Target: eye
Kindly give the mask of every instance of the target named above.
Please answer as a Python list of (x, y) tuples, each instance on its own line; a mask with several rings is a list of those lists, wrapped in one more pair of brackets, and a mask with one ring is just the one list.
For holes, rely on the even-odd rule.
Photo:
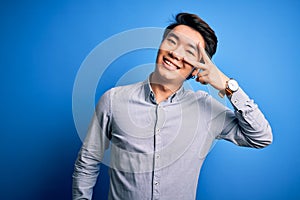
[(189, 50), (187, 50), (187, 53), (190, 55), (195, 57), (195, 53), (193, 51)]
[(171, 44), (176, 45), (176, 41), (174, 39), (170, 38), (168, 38), (167, 41)]

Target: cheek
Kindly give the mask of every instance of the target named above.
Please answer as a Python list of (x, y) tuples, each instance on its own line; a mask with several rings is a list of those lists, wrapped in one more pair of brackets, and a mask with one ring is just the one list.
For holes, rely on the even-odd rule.
[(159, 48), (157, 55), (157, 60), (160, 59), (162, 60), (163, 56), (168, 54), (169, 51), (166, 50), (161, 48), (160, 46), (160, 50)]
[(193, 66), (189, 65), (185, 65), (184, 67), (184, 71), (188, 73), (191, 73), (192, 69), (193, 71)]
[(165, 41), (161, 43), (160, 48), (162, 51), (169, 51), (174, 50), (175, 46), (173, 45), (169, 45), (167, 41)]
[(160, 48), (157, 53), (157, 60), (161, 58), (162, 56), (162, 52)]
[(160, 63), (160, 65), (163, 61), (163, 57), (165, 52), (161, 50), (158, 50), (157, 56), (156, 59), (156, 63)]

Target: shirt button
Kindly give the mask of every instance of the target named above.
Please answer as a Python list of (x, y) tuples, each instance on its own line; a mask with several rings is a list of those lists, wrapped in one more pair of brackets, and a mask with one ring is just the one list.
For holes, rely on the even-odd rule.
[(159, 182), (155, 182), (154, 185), (157, 185), (155, 186), (159, 185)]
[(160, 155), (156, 155), (156, 159), (159, 159), (160, 157)]

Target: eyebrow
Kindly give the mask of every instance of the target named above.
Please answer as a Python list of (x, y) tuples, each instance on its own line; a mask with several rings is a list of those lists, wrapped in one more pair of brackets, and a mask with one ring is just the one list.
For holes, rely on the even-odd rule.
[(172, 33), (169, 33), (168, 37), (175, 37), (175, 39), (179, 40), (179, 38), (175, 33), (171, 32)]
[[(173, 37), (177, 40), (180, 40), (179, 36), (172, 32), (170, 33), (169, 33), (168, 37)], [(198, 48), (194, 45), (191, 43), (186, 44), (197, 52), (199, 52)]]

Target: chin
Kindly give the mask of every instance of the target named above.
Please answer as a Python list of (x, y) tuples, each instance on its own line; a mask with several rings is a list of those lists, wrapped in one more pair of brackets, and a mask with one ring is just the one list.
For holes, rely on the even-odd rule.
[(163, 64), (156, 63), (156, 68), (154, 72), (156, 77), (161, 81), (166, 83), (175, 84), (173, 83), (179, 84), (177, 83), (181, 82), (181, 79), (177, 71), (170, 71), (163, 66)]

